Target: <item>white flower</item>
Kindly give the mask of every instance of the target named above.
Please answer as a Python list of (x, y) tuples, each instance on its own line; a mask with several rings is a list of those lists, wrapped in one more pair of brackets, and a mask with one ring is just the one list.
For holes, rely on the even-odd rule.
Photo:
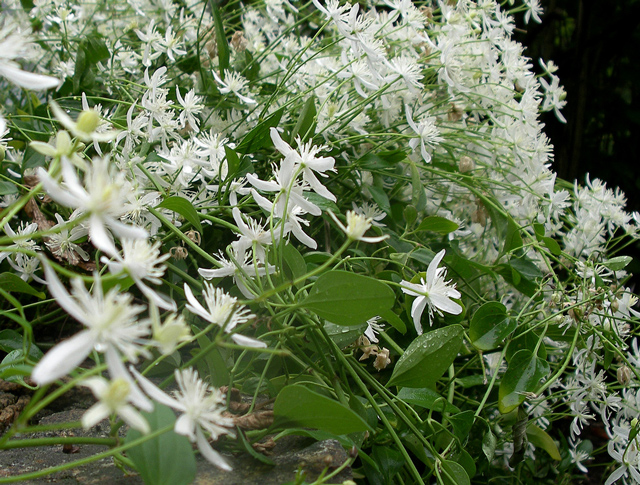
[(173, 313), (166, 317), (164, 323), (161, 322), (158, 308), (151, 302), (149, 311), (150, 311), (153, 344), (155, 344), (163, 355), (169, 355), (173, 353), (179, 343), (190, 340), (191, 335), (191, 331), (185, 320), (184, 316)]
[(424, 310), (428, 305), (430, 326), (432, 323), (434, 310), (440, 315), (444, 312), (456, 315), (462, 313), (462, 307), (450, 298), (461, 298), (460, 292), (455, 289), (455, 285), (445, 281), (446, 273), (446, 268), (437, 268), (445, 254), (445, 249), (436, 254), (428, 267), (426, 275), (426, 281), (423, 277), (420, 284), (416, 284), (403, 280), (400, 284), (403, 292), (411, 296), (417, 296), (412, 305), (411, 314), (417, 333), (421, 336), (422, 330), (421, 317)]
[(428, 163), (431, 161), (431, 154), (427, 151), (427, 147), (432, 149), (443, 140), (437, 127), (435, 124), (435, 118), (431, 117), (424, 117), (417, 126), (412, 118), (412, 114), (407, 104), (405, 108), (406, 119), (410, 127), (418, 136), (418, 138), (412, 138), (409, 143), (409, 146), (414, 150), (420, 142), (421, 150), (421, 154), (425, 162)]
[(86, 411), (82, 418), (82, 426), (87, 429), (95, 425), (112, 414), (116, 413), (131, 427), (145, 434), (149, 432), (150, 428), (144, 417), (128, 402), (137, 403), (131, 393), (131, 386), (129, 382), (122, 378), (116, 378), (110, 382), (101, 377), (93, 377), (88, 379), (81, 381), (80, 385), (90, 388), (92, 392), (99, 401)]
[(3, 77), (12, 83), (22, 88), (36, 90), (44, 90), (55, 87), (60, 86), (60, 80), (50, 76), (28, 72), (21, 69), (19, 64), (15, 61), (23, 58), (28, 47), (29, 41), (28, 36), (25, 32), (15, 31), (15, 26), (9, 26), (5, 25), (0, 28), (0, 77)]
[(238, 73), (227, 70), (224, 71), (226, 81), (221, 80), (214, 69), (212, 72), (213, 76), (220, 86), (219, 90), (221, 94), (225, 94), (232, 93), (245, 103), (251, 105), (256, 104), (256, 101), (248, 97), (241, 94), (240, 91), (246, 87), (247, 81)]
[[(204, 308), (195, 297), (189, 286), (185, 282), (184, 287), (185, 293), (188, 303), (186, 307), (190, 312), (201, 317), (208, 322), (218, 325), (228, 333), (232, 332), (236, 326), (244, 324), (254, 318), (254, 315), (250, 313), (249, 309), (237, 303), (237, 299), (224, 292), (222, 288), (215, 288), (206, 281), (204, 287), (203, 296), (208, 309)], [(230, 337), (239, 345), (260, 348), (266, 347), (265, 343), (255, 339), (235, 333)]]
[(365, 237), (364, 235), (371, 226), (373, 220), (353, 211), (349, 210), (346, 215), (347, 223), (347, 227), (344, 226), (332, 211), (327, 212), (334, 221), (346, 234), (349, 239), (353, 241), (361, 241), (371, 243), (377, 243), (387, 239), (390, 235), (386, 235), (374, 237)]
[(232, 428), (234, 424), (231, 418), (223, 416), (224, 406), (224, 396), (219, 389), (214, 389), (199, 378), (197, 372), (191, 368), (175, 371), (175, 377), (179, 390), (174, 392), (174, 397), (169, 396), (131, 367), (131, 371), (137, 378), (140, 385), (149, 396), (158, 402), (183, 413), (176, 421), (174, 429), (176, 433), (187, 436), (192, 442), (196, 442), (199, 450), (206, 459), (220, 468), (228, 471), (232, 469), (220, 454), (211, 447), (202, 431), (209, 432), (213, 440), (224, 434), (234, 435)]
[[(93, 295), (88, 292), (81, 278), (72, 279), (72, 294), (68, 293), (49, 264), (42, 258), (48, 289), (59, 305), (86, 328), (53, 348), (39, 361), (32, 373), (32, 379), (39, 385), (48, 384), (69, 373), (82, 363), (93, 350), (106, 354), (107, 365), (112, 378), (119, 377), (130, 380), (121, 361), (122, 354), (130, 361), (136, 362), (139, 354), (150, 355), (142, 346), (148, 342), (144, 338), (149, 334), (149, 324), (136, 318), (145, 307), (132, 304), (132, 296), (128, 294), (121, 294), (116, 286), (103, 295), (101, 280), (96, 272), (94, 279)], [(135, 399), (140, 399), (139, 390), (135, 386), (132, 390)]]
[(368, 338), (370, 342), (376, 343), (380, 342), (376, 335), (382, 331), (385, 325), (378, 323), (381, 318), (380, 316), (375, 316), (368, 320), (367, 321), (367, 328), (363, 334)]
[(64, 156), (61, 162), (64, 187), (60, 186), (43, 168), (39, 168), (38, 175), (47, 193), (57, 202), (65, 206), (75, 208), (81, 213), (89, 215), (89, 235), (93, 244), (99, 249), (111, 256), (115, 256), (117, 251), (107, 228), (120, 237), (134, 239), (147, 238), (147, 232), (142, 228), (121, 223), (118, 219), (126, 213), (127, 194), (132, 190), (125, 178), (123, 172), (114, 172), (115, 167), (110, 166), (108, 157), (102, 158), (94, 158), (92, 162), (87, 168), (84, 179), (84, 187), (80, 182), (71, 163)]
[(115, 274), (126, 272), (133, 280), (147, 298), (160, 308), (175, 311), (177, 306), (174, 301), (165, 296), (158, 293), (143, 282), (144, 279), (156, 285), (163, 283), (161, 279), (167, 267), (161, 264), (170, 257), (169, 253), (161, 255), (160, 250), (161, 241), (157, 241), (152, 245), (145, 239), (122, 239), (123, 256), (116, 255), (114, 260), (109, 260), (104, 257), (100, 260), (109, 267), (110, 272)]
[(101, 126), (102, 120), (98, 111), (94, 109), (86, 109), (82, 111), (75, 122), (66, 114), (56, 102), (52, 100), (50, 103), (51, 110), (58, 121), (77, 138), (84, 142), (104, 142), (113, 140), (118, 136), (119, 132), (113, 130), (107, 131), (102, 130), (98, 131), (98, 128)]
[(181, 96), (179, 86), (176, 85), (176, 95), (179, 102), (183, 109), (179, 117), (180, 124), (184, 128), (188, 124), (195, 132), (199, 132), (199, 120), (194, 115), (199, 113), (203, 110), (204, 106), (201, 102), (202, 98), (196, 95), (194, 90), (192, 89), (183, 97)]

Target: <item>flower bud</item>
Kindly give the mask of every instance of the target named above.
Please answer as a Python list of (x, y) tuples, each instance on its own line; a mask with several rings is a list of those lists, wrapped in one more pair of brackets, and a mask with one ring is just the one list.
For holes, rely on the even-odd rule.
[(416, 221), (417, 217), (417, 211), (415, 207), (410, 204), (406, 206), (405, 207), (403, 211), (404, 218), (406, 223), (410, 226)]
[(3, 162), (5, 158), (5, 154), (6, 154), (4, 147), (0, 145), (0, 162)]
[(618, 368), (616, 373), (618, 382), (622, 385), (622, 386), (627, 387), (631, 380), (632, 375), (631, 374), (631, 370), (625, 365), (623, 365)]
[(81, 132), (88, 133), (93, 133), (99, 125), (100, 121), (100, 117), (95, 110), (85, 110), (80, 113), (77, 122), (77, 130)]
[(458, 167), (461, 173), (466, 173), (471, 171), (475, 169), (475, 164), (472, 159), (468, 156), (467, 157), (466, 155), (461, 157), (458, 163)]

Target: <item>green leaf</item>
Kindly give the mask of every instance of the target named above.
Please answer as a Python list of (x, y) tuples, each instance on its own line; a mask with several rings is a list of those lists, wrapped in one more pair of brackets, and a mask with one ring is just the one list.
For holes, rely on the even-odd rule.
[(542, 237), (542, 242), (549, 250), (553, 255), (561, 255), (562, 251), (560, 246), (557, 241), (550, 237), (544, 236), (546, 237)]
[(261, 121), (247, 134), (236, 148), (236, 152), (243, 154), (252, 153), (263, 147), (270, 146), (272, 143), (270, 135), (270, 128), (278, 125), (285, 109), (281, 108), (266, 119)]
[(179, 214), (195, 228), (198, 232), (202, 233), (202, 228), (198, 213), (190, 201), (182, 197), (176, 196), (172, 196), (163, 200), (156, 208), (164, 208), (170, 210)]
[(370, 430), (369, 426), (360, 416), (344, 405), (327, 397), (312, 391), (300, 385), (291, 385), (283, 388), (278, 395), (274, 404), (274, 416), (280, 426), (285, 427), (293, 424), (327, 431), (339, 435)]
[(475, 458), (470, 455), (467, 451), (461, 450), (460, 454), (455, 458), (456, 462), (460, 464), (465, 470), (467, 474), (471, 478), (475, 477), (476, 472), (476, 467)]
[(0, 181), (0, 196), (15, 194), (19, 192), (17, 185), (11, 182), (7, 181)]
[[(187, 437), (170, 431), (131, 448), (127, 450), (127, 456), (134, 464), (145, 484), (164, 485), (186, 485), (192, 483), (196, 475), (196, 462), (192, 447)], [(149, 424), (152, 431), (160, 429), (175, 423), (176, 419), (172, 409), (155, 402), (153, 413), (142, 413)], [(141, 437), (142, 433), (132, 428), (127, 434), (125, 442), (129, 443)]]
[(453, 429), (453, 433), (456, 438), (462, 443), (466, 440), (473, 425), (474, 421), (474, 411), (470, 410), (466, 410), (450, 416), (446, 419), (451, 423)]
[(470, 480), (468, 475), (464, 468), (459, 463), (448, 460), (443, 460), (441, 466), (441, 475), (444, 485), (470, 485)]
[(424, 184), (421, 179), (419, 171), (414, 163), (409, 166), (411, 167), (412, 183), (412, 205), (416, 206), (416, 210), (419, 212), (425, 209), (427, 201), (426, 196)]
[(326, 321), (324, 325), (325, 330), (330, 338), (335, 342), (338, 347), (342, 349), (349, 345), (354, 343), (364, 332), (367, 329), (365, 324), (358, 326), (351, 326), (347, 327), (342, 325), (337, 325), (328, 321)]
[(450, 326), (437, 329), (416, 338), (409, 346), (397, 362), (388, 385), (394, 385), (402, 387), (424, 388), (433, 385), (444, 373), (455, 359), (463, 341), (463, 326), (455, 324)]
[(615, 257), (608, 260), (602, 262), (602, 265), (613, 271), (618, 271), (624, 269), (634, 258), (627, 256), (618, 256), (620, 257)]
[(437, 216), (431, 216), (424, 218), (416, 230), (417, 231), (424, 231), (435, 232), (444, 235), (451, 233), (458, 229), (459, 225), (454, 222), (447, 219), (443, 217)]
[(229, 49), (218, 3), (215, 0), (210, 2), (212, 15), (214, 20), (216, 39), (216, 46), (218, 55), (220, 74), (221, 79), (224, 80), (224, 70), (229, 69)]
[(368, 186), (368, 189), (370, 194), (374, 201), (382, 211), (386, 212), (390, 212), (390, 202), (387, 194), (387, 190), (383, 187), (379, 187), (375, 185)]
[(497, 438), (489, 428), (483, 435), (482, 444), (482, 450), (486, 457), (489, 462), (493, 461), (495, 455), (495, 451), (497, 446)]
[(289, 140), (291, 145), (294, 143), (296, 136), (300, 136), (301, 140), (304, 142), (313, 137), (314, 133), (314, 127), (316, 115), (315, 96), (308, 97), (304, 104), (300, 113), (299, 113), (297, 122), (290, 134)]
[(469, 336), (474, 346), (479, 349), (484, 351), (491, 350), (497, 347), (508, 335), (514, 331), (517, 325), (515, 320), (510, 319), (506, 308), (503, 304), (494, 301), (486, 303), (477, 310), (471, 320), (469, 330)]
[(506, 414), (512, 411), (525, 401), (525, 397), (524, 393), (532, 393), (536, 391), (539, 385), (541, 379), (545, 377), (549, 372), (549, 364), (545, 361), (533, 355), (529, 349), (524, 349), (519, 351), (513, 356), (505, 373), (501, 380), (499, 391), (499, 410), (502, 414)]
[[(288, 243), (283, 248), (283, 273), (288, 280), (292, 282), (302, 277), (306, 274), (307, 270), (306, 262), (298, 250), (294, 246)], [(299, 282), (303, 284), (303, 281)]]
[(508, 219), (507, 228), (504, 245), (502, 249), (502, 253), (508, 253), (514, 250), (521, 248), (523, 244), (522, 238), (520, 234), (520, 228), (510, 216)]
[(228, 171), (227, 180), (231, 177), (231, 178), (235, 178), (239, 170), (240, 166), (240, 160), (236, 152), (227, 145), (225, 145), (224, 148), (228, 167)]
[(23, 293), (38, 297), (38, 298), (43, 299), (47, 296), (43, 292), (38, 291), (19, 277), (12, 273), (6, 272), (1, 274), (0, 275), (0, 288), (1, 288), (8, 292), (19, 293)]
[[(0, 350), (9, 353), (16, 350), (20, 350), (22, 352), (24, 348), (24, 339), (22, 335), (15, 331), (10, 329), (7, 329), (0, 331)], [(35, 344), (31, 343), (28, 350), (28, 357), (32, 360), (38, 362), (44, 354)]]
[(443, 397), (434, 390), (427, 388), (409, 388), (405, 387), (400, 390), (397, 395), (398, 398), (406, 402), (423, 408), (440, 412), (459, 413), (460, 411), (457, 407), (450, 403)]
[(532, 423), (527, 426), (526, 432), (528, 441), (538, 448), (544, 449), (552, 459), (559, 461), (563, 460), (556, 444), (552, 438), (543, 430)]
[[(214, 386), (218, 387), (229, 384), (229, 372), (225, 362), (220, 353), (219, 349), (211, 346), (211, 340), (204, 335), (200, 335), (197, 340), (202, 351), (207, 348), (209, 349), (203, 359), (207, 367), (206, 375), (210, 376), (211, 382)], [(200, 329), (192, 325), (192, 330), (194, 334), (198, 334)], [(196, 354), (202, 359), (201, 351)]]
[(407, 330), (405, 323), (402, 319), (391, 310), (382, 311), (378, 314), (382, 319), (388, 323), (394, 328), (404, 335)]
[(392, 307), (395, 301), (394, 292), (384, 283), (373, 278), (345, 271), (334, 270), (321, 275), (311, 289), (308, 296), (300, 305), (314, 312), (320, 317), (339, 325), (358, 325)]
[(293, 435), (309, 437), (314, 439), (317, 441), (322, 441), (330, 439), (334, 439), (340, 442), (341, 445), (346, 448), (350, 448), (357, 445), (352, 439), (345, 435), (338, 435), (326, 431), (305, 429), (301, 428), (289, 428), (277, 434), (273, 439), (276, 441), (281, 438), (286, 436)]

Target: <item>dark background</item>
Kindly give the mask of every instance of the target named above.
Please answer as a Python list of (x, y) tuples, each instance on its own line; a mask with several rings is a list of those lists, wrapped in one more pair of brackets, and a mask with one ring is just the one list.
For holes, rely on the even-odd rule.
[[(560, 67), (556, 73), (567, 93), (567, 105), (562, 111), (568, 123), (560, 123), (552, 112), (543, 114), (542, 120), (546, 125), (545, 131), (555, 147), (555, 161), (553, 167), (560, 177), (566, 180), (584, 183), (586, 174), (606, 181), (609, 188), (619, 187), (627, 194), (627, 211), (640, 211), (640, 61), (640, 0), (624, 0), (607, 2), (587, 0), (541, 0), (544, 11), (541, 25), (531, 21), (527, 26), (519, 15), (517, 39), (526, 46), (525, 53), (538, 70), (538, 59), (551, 60)], [(633, 244), (623, 252), (635, 257), (635, 267), (629, 268), (637, 274), (640, 269), (640, 244)]]

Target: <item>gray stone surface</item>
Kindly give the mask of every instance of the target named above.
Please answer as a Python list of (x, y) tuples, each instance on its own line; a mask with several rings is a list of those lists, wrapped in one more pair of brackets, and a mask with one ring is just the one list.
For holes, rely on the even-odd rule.
[[(294, 480), (298, 469), (304, 470), (307, 483), (315, 480), (327, 466), (329, 473), (347, 460), (347, 453), (337, 441), (329, 440), (318, 442), (308, 438), (293, 436), (287, 436), (277, 441), (268, 456), (274, 462), (275, 466), (266, 465), (245, 453), (232, 456), (227, 454), (225, 457), (235, 469), (231, 472), (222, 471), (207, 462), (198, 455), (198, 472), (194, 484), (254, 485), (278, 485)], [(64, 453), (62, 445), (4, 450), (0, 450), (0, 477), (14, 477), (70, 462), (105, 451), (106, 447), (91, 445), (78, 445), (75, 453)], [(67, 484), (94, 484), (135, 485), (143, 483), (140, 477), (134, 474), (127, 475), (115, 465), (111, 457), (79, 467), (56, 473), (41, 479), (20, 482), (28, 484), (60, 483)], [(75, 408), (52, 414), (40, 420), (40, 424), (62, 423), (79, 420), (84, 410)], [(108, 423), (105, 421), (88, 430), (78, 429), (70, 431), (76, 436), (107, 437), (109, 432)], [(352, 478), (351, 471), (348, 467), (328, 483), (339, 483)], [(33, 434), (31, 437), (69, 436), (69, 430)], [(19, 435), (14, 438), (24, 439), (29, 437)]]

